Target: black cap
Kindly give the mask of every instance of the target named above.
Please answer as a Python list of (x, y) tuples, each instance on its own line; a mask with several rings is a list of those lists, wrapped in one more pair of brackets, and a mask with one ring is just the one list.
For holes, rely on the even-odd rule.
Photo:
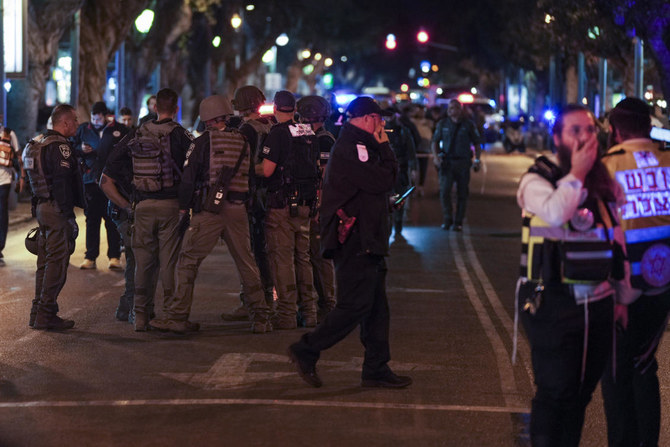
[(276, 92), (273, 101), (277, 111), (289, 113), (294, 111), (296, 106), (296, 101), (294, 96), (291, 92), (283, 90)]
[(103, 114), (103, 115), (108, 114), (108, 109), (105, 103), (105, 102), (100, 101), (95, 103), (92, 107), (91, 112), (92, 115)]
[(360, 96), (352, 101), (347, 108), (346, 115), (350, 118), (360, 117), (371, 114), (378, 114), (384, 116), (389, 116), (394, 113), (382, 109), (377, 102), (373, 98), (365, 96)]

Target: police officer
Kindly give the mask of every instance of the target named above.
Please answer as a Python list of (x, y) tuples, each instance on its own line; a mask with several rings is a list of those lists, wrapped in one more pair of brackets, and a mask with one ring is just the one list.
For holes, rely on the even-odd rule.
[[(167, 305), (166, 319), (151, 320), (150, 325), (156, 329), (178, 333), (187, 332), (185, 323), (188, 319), (192, 305), (194, 284), (200, 264), (216, 245), (220, 237), (224, 239), (238, 271), (252, 323), (251, 329), (255, 333), (271, 332), (268, 308), (262, 290), (260, 276), (251, 251), (248, 216), (245, 205), (249, 196), (249, 173), (250, 157), (249, 146), (243, 135), (235, 129), (226, 127), (226, 119), (234, 114), (229, 99), (219, 94), (204, 99), (200, 105), (200, 116), (208, 128), (195, 142), (195, 149), (188, 155), (179, 194), (180, 214), (186, 214), (193, 202), (194, 214), (184, 239), (176, 271), (177, 291)], [(198, 195), (195, 189), (202, 185)]]
[(670, 308), (670, 218), (664, 205), (670, 195), (670, 181), (666, 174), (670, 164), (670, 152), (662, 151), (658, 143), (649, 138), (651, 127), (649, 108), (645, 101), (637, 98), (625, 98), (609, 114), (611, 148), (603, 158), (605, 165), (624, 190), (626, 202), (620, 209), (631, 275), (620, 304), (614, 305), (617, 323), (614, 363), (609, 361), (601, 383), (608, 430), (609, 446), (658, 446), (661, 415), (661, 400), (657, 370), (656, 351), (664, 333)]
[(384, 131), (383, 111), (372, 97), (359, 97), (351, 102), (347, 110), (348, 120), (332, 150), (326, 173), (321, 211), (322, 227), (322, 247), (324, 255), (334, 259), (337, 285), (337, 305), (314, 330), (302, 336), (301, 340), (289, 347), (289, 355), (296, 364), (299, 375), (311, 386), (320, 387), (322, 382), (316, 371), (316, 363), (322, 351), (331, 347), (343, 339), (360, 324), (360, 338), (365, 350), (361, 385), (367, 387), (402, 388), (412, 384), (411, 378), (396, 375), (390, 370), (389, 324), (390, 318), (385, 286), (386, 268), (384, 257), (388, 254), (390, 197), (397, 173), (397, 162)]
[(68, 265), (78, 232), (74, 211), (75, 206), (84, 208), (85, 203), (82, 180), (79, 166), (70, 144), (67, 139), (76, 133), (78, 122), (75, 109), (69, 105), (60, 105), (55, 107), (51, 115), (53, 128), (37, 141), (31, 141), (24, 150), (23, 161), (33, 193), (33, 203), (40, 228), (40, 236), (38, 240), (38, 251), (35, 295), (30, 314), (29, 325), (35, 329), (65, 330), (74, 327), (74, 321), (60, 318), (57, 314), (58, 310), (57, 298), (66, 281)]
[[(243, 121), (239, 128), (240, 133), (247, 139), (251, 156), (251, 162), (249, 168), (250, 199), (248, 203), (248, 209), (251, 243), (254, 257), (260, 273), (265, 299), (271, 312), (274, 306), (274, 286), (268, 257), (265, 233), (265, 218), (266, 214), (265, 203), (267, 189), (266, 182), (262, 172), (262, 165), (259, 156), (264, 141), (274, 123), (270, 118), (261, 116), (259, 109), (264, 103), (266, 99), (262, 91), (254, 86), (249, 85), (238, 88), (235, 92), (232, 103), (235, 110), (239, 111)], [(232, 321), (249, 319), (247, 308), (244, 303), (244, 291), (240, 295), (242, 304), (231, 312), (225, 312), (221, 315), (223, 319)]]
[[(166, 306), (172, 298), (174, 291), (174, 269), (177, 261), (181, 239), (179, 232), (180, 216), (177, 196), (183, 167), (187, 152), (193, 149), (193, 138), (189, 132), (173, 120), (178, 110), (178, 95), (174, 90), (167, 88), (158, 91), (156, 106), (159, 119), (147, 122), (138, 129), (134, 137), (124, 146), (118, 149), (122, 152), (112, 160), (108, 160), (106, 169), (109, 178), (119, 178), (124, 167), (131, 159), (135, 197), (132, 243), (136, 263), (134, 307), (135, 316), (134, 331), (145, 331), (153, 312), (153, 295), (159, 274), (163, 288), (164, 302), (164, 313), (168, 313)], [(120, 200), (117, 204), (125, 208), (127, 201)], [(197, 325), (188, 325), (189, 330), (198, 330)], [(113, 182), (108, 188), (117, 189)]]
[(556, 121), (553, 138), (557, 148), (558, 165), (542, 156), (521, 179), (517, 195), (518, 202), (523, 211), (521, 274), (517, 287), (517, 299), (522, 321), (530, 343), (536, 391), (532, 402), (530, 432), (532, 446), (578, 446), (586, 407), (603, 372), (611, 348), (613, 299), (613, 278), (623, 278), (623, 258), (620, 246), (612, 240), (623, 241), (614, 211), (619, 187), (610, 179), (605, 167), (598, 159), (597, 127), (592, 113), (582, 106), (566, 106)]
[(72, 141), (77, 155), (80, 159), (85, 170), (83, 176), (87, 201), (86, 216), (86, 252), (84, 262), (80, 265), (80, 269), (96, 269), (96, 259), (99, 254), (101, 221), (104, 219), (108, 245), (109, 269), (121, 271), (123, 267), (120, 262), (120, 236), (113, 221), (107, 212), (107, 199), (98, 185), (101, 174), (107, 158), (114, 145), (118, 143), (128, 131), (126, 127), (113, 119), (109, 123), (106, 118), (109, 112), (105, 102), (96, 102), (91, 109), (91, 121), (80, 125)]
[[(334, 308), (336, 303), (335, 296), (334, 267), (331, 259), (326, 259), (321, 255), (320, 216), (318, 212), (310, 220), (310, 260), (313, 269), (314, 287), (318, 296), (317, 307), (317, 318), (319, 322)], [(310, 124), (318, 140), (320, 155), (320, 176), (322, 180), (330, 154), (331, 149), (335, 142), (334, 136), (324, 127), (324, 123), (330, 115), (330, 104), (325, 98), (315, 95), (311, 95), (300, 98), (297, 103), (297, 109), (301, 122)], [(322, 184), (320, 180), (318, 194), (321, 198), (321, 188)]]
[(278, 91), (274, 98), (275, 115), (279, 123), (273, 127), (266, 139), (261, 155), (264, 175), (268, 178), (268, 188), (266, 226), (266, 235), (273, 277), (278, 297), (275, 321), (272, 326), (277, 329), (292, 329), (297, 327), (296, 315), (297, 303), (300, 303), (300, 317), (305, 327), (314, 327), (316, 323), (316, 301), (313, 288), (313, 273), (309, 255), (309, 238), (310, 218), (317, 203), (318, 169), (319, 148), (314, 132), (308, 124), (300, 124), (293, 121), (296, 103), (294, 97), (289, 91)]
[[(474, 123), (465, 117), (460, 103), (456, 100), (450, 100), (447, 110), (448, 116), (437, 123), (431, 146), (434, 164), (439, 169), (440, 195), (443, 211), (443, 223), (441, 227), (445, 230), (462, 231), (462, 224), (465, 217), (466, 207), (469, 191), (470, 171), (471, 167), (476, 173), (480, 168), (480, 159), (481, 147), (479, 134)], [(456, 183), (457, 203), (455, 217), (453, 213), (451, 191), (454, 183)], [(473, 154), (470, 145), (474, 146), (474, 164), (472, 160)]]
[[(400, 121), (400, 111), (394, 107), (390, 107), (386, 111), (391, 114), (386, 121), (385, 129), (388, 133), (390, 143), (398, 161), (399, 169), (396, 184), (394, 187), (394, 193), (401, 195), (405, 193), (413, 181), (415, 181), (417, 176), (417, 167), (416, 148), (411, 130)], [(401, 237), (405, 207), (400, 207), (393, 210), (393, 224), (396, 241)]]

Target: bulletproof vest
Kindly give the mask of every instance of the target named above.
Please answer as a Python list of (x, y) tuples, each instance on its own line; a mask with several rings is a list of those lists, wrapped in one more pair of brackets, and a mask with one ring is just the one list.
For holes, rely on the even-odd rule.
[[(244, 137), (235, 129), (227, 129), (223, 130), (209, 129), (210, 145), (209, 174), (209, 186), (214, 185), (223, 166), (234, 168), (246, 143)], [(245, 192), (249, 190), (248, 182), (249, 174), (249, 157), (245, 156), (238, 170), (231, 180), (228, 189), (232, 191)]]
[(174, 121), (158, 124), (150, 120), (139, 128), (128, 144), (131, 153), (133, 166), (133, 186), (140, 192), (156, 192), (175, 185), (180, 174), (172, 157), (170, 145), (170, 133), (179, 125)]
[(13, 153), (13, 149), (11, 146), (11, 140), (10, 133), (9, 129), (4, 128), (0, 136), (0, 166), (8, 167), (12, 165)]
[(291, 147), (285, 171), (285, 183), (289, 185), (294, 184), (299, 185), (316, 184), (319, 177), (319, 165), (320, 151), (317, 137), (309, 124), (304, 124), (294, 123), (287, 126), (291, 136)]
[(269, 133), (272, 126), (272, 122), (263, 122), (256, 119), (252, 119), (245, 122), (245, 123), (251, 126), (256, 132), (257, 137), (257, 141), (248, 143), (252, 146), (250, 151), (255, 158), (255, 164), (259, 163), (258, 155), (263, 144), (265, 139)]
[(50, 178), (48, 181), (45, 174), (42, 163), (42, 149), (53, 143), (65, 144), (69, 147), (68, 141), (62, 135), (54, 135), (44, 136), (40, 135), (28, 143), (24, 149), (22, 157), (24, 168), (28, 176), (29, 180), (34, 196), (41, 198), (50, 199)]

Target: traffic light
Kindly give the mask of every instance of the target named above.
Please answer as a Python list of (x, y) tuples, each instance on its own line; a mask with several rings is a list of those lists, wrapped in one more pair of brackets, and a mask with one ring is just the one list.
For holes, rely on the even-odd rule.
[(416, 38), (419, 43), (424, 44), (428, 42), (429, 38), (429, 37), (428, 33), (424, 30), (420, 30), (417, 34)]
[(394, 34), (389, 34), (386, 36), (386, 40), (385, 45), (388, 50), (392, 50), (396, 49), (397, 45), (396, 38)]

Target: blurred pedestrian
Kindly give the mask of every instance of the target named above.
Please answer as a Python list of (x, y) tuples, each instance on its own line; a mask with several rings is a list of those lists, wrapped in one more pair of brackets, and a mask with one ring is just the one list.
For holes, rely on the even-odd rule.
[(310, 125), (294, 122), (296, 103), (294, 95), (287, 91), (278, 91), (274, 98), (274, 110), (278, 123), (271, 130), (264, 143), (261, 155), (264, 175), (268, 180), (266, 231), (269, 258), (278, 299), (273, 328), (278, 329), (293, 329), (297, 327), (297, 310), (305, 327), (313, 327), (317, 325), (316, 310), (316, 299), (313, 286), (313, 273), (309, 254), (310, 242), (309, 237), (310, 217), (314, 216), (317, 204), (317, 192), (319, 176), (318, 160), (320, 156), (318, 141)]
[[(119, 178), (129, 159), (132, 160), (133, 174), (132, 182), (135, 192), (134, 224), (132, 242), (136, 265), (134, 307), (134, 331), (142, 332), (147, 330), (149, 320), (153, 318), (154, 308), (153, 296), (159, 275), (163, 288), (163, 312), (167, 314), (167, 305), (171, 300), (175, 290), (174, 273), (181, 241), (178, 228), (188, 226), (187, 218), (180, 219), (178, 199), (179, 185), (187, 153), (193, 149), (193, 136), (174, 120), (178, 110), (178, 95), (173, 89), (165, 88), (158, 92), (156, 107), (159, 119), (147, 122), (136, 131), (135, 136), (119, 149), (121, 153), (107, 164), (106, 171), (111, 178)], [(125, 201), (119, 201), (118, 206), (126, 207)], [(116, 185), (112, 182), (108, 189), (116, 189)]]
[(86, 249), (85, 258), (79, 268), (84, 269), (97, 269), (96, 260), (99, 255), (100, 247), (100, 224), (104, 221), (108, 245), (107, 254), (109, 261), (109, 269), (120, 271), (124, 270), (120, 260), (120, 236), (114, 223), (107, 212), (107, 206), (108, 200), (98, 185), (101, 174), (107, 158), (114, 145), (119, 142), (128, 131), (126, 127), (114, 121), (107, 121), (108, 109), (104, 102), (96, 102), (91, 109), (91, 121), (81, 124), (72, 140), (76, 153), (80, 159), (84, 172), (83, 176), (86, 196)]
[[(317, 322), (321, 321), (335, 306), (336, 302), (335, 298), (334, 267), (331, 259), (324, 258), (321, 254), (321, 222), (318, 208), (310, 222), (310, 261), (313, 269), (314, 287), (317, 294)], [(317, 194), (320, 208), (322, 193), (322, 181), (329, 158), (331, 149), (335, 142), (335, 137), (324, 127), (324, 123), (330, 115), (330, 104), (325, 98), (315, 95), (310, 95), (302, 98), (297, 102), (297, 109), (301, 122), (310, 124), (318, 140), (320, 153), (319, 168), (320, 179)]]
[(22, 165), (18, 145), (18, 140), (13, 130), (4, 126), (4, 117), (0, 112), (0, 267), (6, 266), (2, 252), (5, 247), (8, 229), (9, 219), (9, 197), (13, 180), (18, 176), (17, 192), (23, 191), (23, 178)]
[(120, 108), (119, 115), (120, 115), (119, 122), (125, 126), (130, 130), (136, 129), (134, 122), (133, 114), (131, 109), (127, 107)]
[[(226, 120), (234, 114), (229, 98), (219, 95), (206, 97), (200, 104), (200, 118), (205, 122), (207, 130), (195, 140), (195, 149), (190, 152), (186, 162), (179, 192), (179, 214), (184, 215), (193, 207), (194, 214), (184, 238), (176, 270), (176, 292), (166, 306), (167, 310), (164, 318), (152, 320), (150, 324), (152, 328), (181, 334), (189, 331), (189, 317), (193, 298), (194, 283), (201, 263), (211, 252), (221, 238), (225, 241), (236, 267), (243, 290), (248, 313), (251, 317), (251, 329), (253, 333), (271, 332), (270, 316), (261, 285), (260, 274), (252, 255), (249, 231), (249, 223), (245, 204), (249, 197), (249, 177), (250, 155), (248, 142), (237, 129), (227, 127)], [(199, 191), (195, 190), (200, 185), (206, 186)], [(190, 323), (193, 328), (197, 323)]]
[(373, 98), (359, 97), (351, 102), (347, 110), (349, 121), (345, 123), (333, 148), (326, 171), (321, 212), (322, 224), (322, 247), (324, 255), (334, 259), (337, 287), (337, 305), (313, 331), (305, 334), (289, 348), (289, 354), (303, 380), (315, 388), (323, 384), (316, 370), (316, 364), (322, 351), (331, 347), (342, 340), (360, 324), (360, 338), (365, 350), (362, 372), (362, 387), (404, 388), (412, 383), (411, 378), (396, 375), (390, 370), (389, 325), (390, 321), (385, 282), (387, 269), (384, 257), (388, 254), (389, 232), (388, 220), (391, 192), (396, 180), (397, 164), (384, 130), (383, 111)]
[(40, 140), (32, 140), (23, 151), (23, 162), (32, 188), (34, 212), (40, 227), (39, 231), (35, 293), (30, 314), (29, 325), (35, 329), (65, 330), (74, 327), (74, 321), (60, 318), (57, 314), (59, 310), (57, 298), (66, 281), (70, 256), (74, 250), (78, 231), (74, 210), (74, 206), (84, 208), (85, 202), (82, 179), (78, 163), (67, 138), (74, 136), (79, 125), (76, 112), (72, 106), (64, 104), (54, 107), (51, 116), (53, 129), (48, 131)]
[(153, 121), (158, 119), (158, 115), (156, 106), (157, 106), (157, 95), (151, 95), (146, 101), (147, 110), (147, 114), (140, 118), (138, 125), (140, 127), (147, 122)]
[(630, 97), (619, 102), (609, 115), (610, 133), (610, 149), (602, 160), (610, 173), (623, 188), (626, 202), (620, 208), (621, 224), (626, 240), (627, 261), (630, 265), (630, 280), (619, 304), (615, 306), (616, 330), (615, 350), (602, 379), (602, 390), (608, 430), (609, 446), (658, 446), (661, 416), (661, 398), (657, 373), (658, 365), (655, 354), (666, 328), (670, 309), (670, 242), (670, 217), (663, 202), (670, 194), (670, 179), (666, 176), (670, 164), (670, 154), (649, 138), (651, 127), (648, 105), (643, 100)]
[(433, 133), (433, 122), (425, 117), (424, 107), (418, 106), (413, 109), (411, 118), (419, 133), (420, 137), (420, 143), (416, 148), (418, 169), (419, 173), (418, 182), (418, 191), (421, 197), (424, 193), (424, 187), (431, 150), (431, 141)]
[[(385, 127), (391, 147), (394, 152), (399, 166), (396, 183), (394, 187), (394, 193), (398, 195), (404, 194), (411, 185), (416, 182), (418, 176), (417, 171), (417, 164), (416, 149), (411, 130), (402, 123), (400, 119), (400, 111), (395, 107), (390, 107), (384, 111), (390, 115), (387, 117)], [(393, 210), (392, 217), (392, 225), (394, 229), (396, 242), (402, 237), (403, 222), (407, 206), (403, 206)]]
[(569, 105), (559, 115), (554, 126), (553, 139), (558, 149), (557, 163), (541, 156), (521, 179), (516, 198), (523, 214), (521, 274), (517, 284), (517, 306), (530, 344), (536, 390), (531, 409), (530, 435), (532, 446), (579, 446), (586, 407), (605, 367), (612, 341), (613, 280), (623, 278), (623, 259), (621, 247), (612, 241), (622, 239), (614, 211), (615, 202), (620, 191), (598, 157), (597, 128), (593, 114), (582, 106)]
[[(450, 100), (447, 110), (448, 116), (437, 123), (432, 141), (433, 161), (439, 172), (440, 192), (443, 214), (443, 222), (441, 228), (445, 230), (462, 231), (463, 221), (465, 217), (467, 201), (469, 193), (470, 169), (478, 172), (481, 166), (480, 159), (481, 150), (480, 137), (474, 123), (463, 116), (462, 105), (456, 100)], [(451, 193), (454, 182), (456, 186), (456, 193), (457, 199), (456, 212), (454, 216)]]

